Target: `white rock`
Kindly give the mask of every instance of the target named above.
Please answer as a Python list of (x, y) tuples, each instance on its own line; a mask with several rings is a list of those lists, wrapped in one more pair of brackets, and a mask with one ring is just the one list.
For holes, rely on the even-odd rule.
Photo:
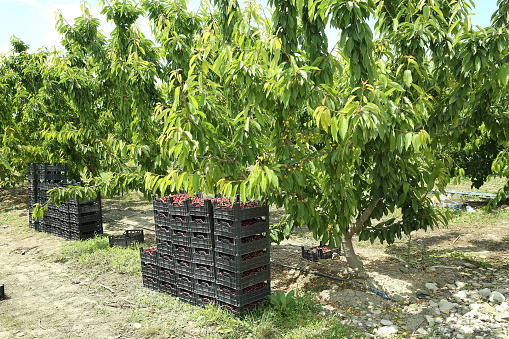
[(495, 291), (491, 293), (489, 297), (489, 301), (495, 303), (501, 303), (506, 301), (506, 299), (504, 295), (499, 292)]
[(487, 288), (485, 288), (477, 292), (481, 295), (481, 296), (485, 298), (489, 298), (489, 297), (491, 294), (491, 290)]
[(390, 325), (392, 326), (385, 326), (381, 327), (376, 331), (377, 335), (384, 336), (388, 336), (397, 333), (398, 329), (398, 327), (394, 325)]
[(380, 322), (381, 324), (385, 326), (389, 326), (393, 325), (393, 322), (389, 320), (383, 319)]
[(464, 291), (459, 291), (456, 293), (452, 295), (457, 299), (458, 299), (458, 301), (466, 300), (468, 297), (467, 293)]
[(133, 326), (135, 328), (140, 328), (143, 326), (139, 323), (134, 323)]
[(469, 335), (473, 334), (474, 330), (474, 329), (469, 326), (461, 326), (459, 330), (460, 333), (462, 334)]
[(464, 314), (463, 317), (470, 318), (474, 318), (479, 315), (478, 314), (477, 310), (474, 309)]
[(481, 313), (478, 314), (478, 318), (481, 322), (482, 321), (486, 322), (491, 321), (491, 317), (489, 315)]
[(471, 304), (469, 306), (471, 310), (478, 310), (482, 308), (483, 306), (483, 304), (475, 303)]
[(458, 288), (463, 288), (466, 284), (464, 282), (456, 281), (455, 283), (457, 287)]
[(504, 302), (500, 303), (501, 304), (495, 306), (495, 309), (500, 312), (503, 312), (509, 309), (509, 304), (507, 302)]
[(501, 322), (505, 321), (509, 321), (509, 312), (504, 312), (499, 314), (495, 317), (497, 321)]
[(444, 299), (441, 299), (438, 304), (438, 306), (441, 312), (447, 312), (453, 309), (454, 308), (454, 304)]
[(434, 283), (427, 283), (426, 282), (425, 287), (428, 289), (433, 292), (436, 292), (438, 289), (437, 285)]
[(379, 315), (383, 312), (380, 310), (376, 310), (372, 311), (373, 315)]

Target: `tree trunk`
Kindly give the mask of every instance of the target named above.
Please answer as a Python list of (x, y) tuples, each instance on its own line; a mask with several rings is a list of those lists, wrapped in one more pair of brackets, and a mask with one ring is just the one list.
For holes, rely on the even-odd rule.
[(342, 248), (348, 265), (350, 269), (354, 270), (359, 276), (365, 276), (365, 271), (363, 263), (355, 252), (352, 240), (355, 235), (360, 232), (365, 222), (369, 219), (375, 208), (379, 204), (380, 199), (376, 199), (367, 209), (360, 213), (357, 219), (352, 227), (348, 227), (345, 233), (342, 238)]
[(365, 272), (364, 266), (362, 262), (356, 253), (354, 249), (352, 240), (353, 234), (347, 234), (342, 237), (342, 249), (345, 257), (347, 261), (348, 267), (352, 269), (361, 274)]

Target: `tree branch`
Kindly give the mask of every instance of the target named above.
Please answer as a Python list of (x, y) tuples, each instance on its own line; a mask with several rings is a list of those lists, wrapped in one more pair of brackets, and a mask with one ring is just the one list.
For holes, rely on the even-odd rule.
[(371, 204), (372, 205), (362, 212), (362, 213), (357, 219), (354, 227), (348, 230), (347, 235), (348, 236), (352, 236), (357, 233), (361, 230), (364, 223), (368, 220), (381, 199), (379, 198)]

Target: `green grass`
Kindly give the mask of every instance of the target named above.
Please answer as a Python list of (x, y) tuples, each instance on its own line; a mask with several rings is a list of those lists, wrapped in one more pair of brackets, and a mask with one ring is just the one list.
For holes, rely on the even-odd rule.
[(192, 317), (199, 326), (217, 327), (217, 335), (212, 338), (232, 339), (237, 338), (254, 338), (258, 339), (273, 338), (291, 339), (322, 338), (330, 339), (353, 338), (361, 338), (365, 336), (352, 327), (342, 324), (340, 319), (334, 316), (319, 316), (320, 307), (311, 295), (302, 295), (291, 312), (285, 312), (267, 302), (241, 320), (228, 312), (219, 308), (212, 306), (206, 308), (198, 309)]
[(476, 212), (472, 213), (467, 212), (463, 210), (453, 211), (453, 216), (448, 225), (467, 225), (490, 224), (497, 224), (509, 220), (509, 208), (503, 208), (498, 208), (491, 211), (486, 211), (482, 209), (476, 209)]
[(63, 248), (61, 253), (55, 260), (61, 262), (68, 262), (81, 267), (84, 271), (88, 270), (91, 274), (96, 275), (106, 272), (112, 272), (122, 274), (126, 274), (139, 275), (141, 270), (139, 251), (139, 246), (134, 246), (126, 249), (118, 247), (110, 247), (109, 242), (107, 237), (100, 236), (83, 241), (76, 241)]

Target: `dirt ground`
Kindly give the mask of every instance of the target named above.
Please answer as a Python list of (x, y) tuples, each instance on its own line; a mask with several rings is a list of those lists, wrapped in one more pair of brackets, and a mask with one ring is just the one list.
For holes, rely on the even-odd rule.
[[(82, 272), (76, 272), (68, 265), (54, 261), (60, 250), (68, 241), (58, 237), (29, 229), (26, 201), (26, 190), (18, 188), (11, 190), (0, 190), (0, 211), (5, 212), (4, 219), (0, 218), (0, 284), (4, 284), (6, 299), (0, 302), (0, 338), (138, 338), (137, 325), (131, 321), (126, 311), (132, 304), (133, 293), (141, 294), (146, 292), (141, 285), (141, 278), (110, 274), (103, 274), (100, 280), (91, 278)], [(425, 283), (434, 282), (441, 285), (458, 281), (460, 272), (449, 268), (465, 260), (464, 256), (442, 258), (439, 254), (458, 251), (493, 262), (502, 269), (509, 269), (509, 220), (500, 220), (495, 224), (458, 225), (427, 232), (416, 232), (409, 243), (406, 238), (392, 246), (362, 243), (356, 247), (367, 268), (371, 287), (382, 291), (394, 299), (403, 302), (415, 301), (415, 292), (423, 289)], [(303, 232), (298, 232), (295, 236), (279, 245), (272, 245), (271, 259), (274, 263), (271, 269), (272, 290), (302, 289), (312, 291), (319, 295), (321, 291), (332, 288), (358, 289), (355, 278), (344, 273), (346, 266), (345, 260), (341, 257), (316, 263), (301, 258), (301, 246), (307, 248), (318, 245)], [(153, 225), (152, 207), (150, 202), (115, 199), (103, 199), (104, 228), (106, 234), (116, 234), (137, 225), (151, 230)], [(282, 264), (320, 272), (354, 282), (344, 282), (302, 273), (298, 270), (277, 265)], [(184, 324), (183, 337), (198, 337), (199, 330)], [(395, 252), (406, 252), (410, 255), (407, 260), (397, 258)], [(337, 308), (346, 308), (356, 306), (342, 304), (331, 305)], [(373, 294), (373, 301), (382, 298)], [(277, 218), (279, 212), (274, 211), (273, 216)], [(27, 222), (19, 224), (19, 218)]]

